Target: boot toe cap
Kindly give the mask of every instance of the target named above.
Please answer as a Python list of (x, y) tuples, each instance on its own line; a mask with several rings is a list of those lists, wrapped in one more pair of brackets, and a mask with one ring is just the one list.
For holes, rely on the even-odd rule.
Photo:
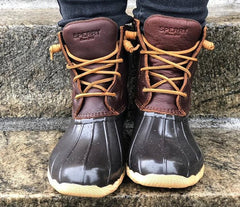
[(52, 179), (56, 180), (59, 183), (72, 183), (80, 185), (89, 185), (103, 187), (113, 183), (120, 177), (124, 170), (124, 161), (123, 161), (120, 136), (118, 128), (112, 126), (117, 126), (111, 118), (107, 121), (104, 119), (98, 122), (94, 121), (94, 123), (89, 122), (85, 123), (72, 123), (67, 131), (54, 149), (50, 158), (49, 165), (49, 173)]
[(128, 162), (129, 167), (132, 171), (137, 172), (143, 175), (151, 174), (166, 175), (178, 175), (186, 177), (197, 174), (203, 166), (203, 156), (192, 135), (188, 126), (187, 117), (179, 117), (167, 115), (162, 115), (154, 113), (143, 113), (140, 122), (136, 125), (135, 134), (130, 150)]

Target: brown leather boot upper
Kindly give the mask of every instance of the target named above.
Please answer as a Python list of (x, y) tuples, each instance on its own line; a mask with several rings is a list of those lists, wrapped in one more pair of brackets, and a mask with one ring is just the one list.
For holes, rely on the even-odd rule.
[[(136, 100), (136, 104), (141, 110), (145, 111), (182, 116), (186, 116), (188, 114), (190, 107), (190, 102), (191, 84), (193, 76), (197, 66), (196, 61), (197, 61), (196, 57), (202, 46), (205, 36), (202, 37), (202, 29), (200, 24), (193, 20), (169, 17), (160, 15), (153, 15), (145, 21), (143, 29), (145, 34), (142, 36), (138, 25), (138, 36), (142, 48), (140, 60), (140, 67), (138, 88), (138, 92)], [(180, 67), (180, 69), (176, 67), (175, 63)], [(190, 60), (186, 58), (190, 56)]]
[[(67, 61), (73, 81), (73, 118), (80, 119), (102, 117), (116, 115), (120, 114), (125, 110), (127, 97), (126, 96), (126, 68), (122, 58), (124, 56), (122, 48), (123, 34), (123, 28), (120, 29), (120, 38), (118, 42), (119, 31), (115, 22), (105, 18), (97, 18), (89, 20), (73, 22), (65, 26), (59, 37), (63, 53)], [(106, 68), (98, 70), (92, 73), (86, 74), (91, 70), (106, 66)], [(78, 95), (83, 93), (87, 96), (78, 97)], [(77, 75), (83, 75), (78, 78)], [(116, 73), (109, 73), (109, 71), (114, 72)], [(93, 86), (88, 87), (91, 83)], [(72, 54), (74, 58), (70, 57)]]

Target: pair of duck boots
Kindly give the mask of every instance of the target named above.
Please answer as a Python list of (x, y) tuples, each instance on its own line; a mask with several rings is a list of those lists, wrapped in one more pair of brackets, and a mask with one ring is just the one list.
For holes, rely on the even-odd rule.
[[(103, 197), (115, 191), (122, 182), (126, 171), (130, 179), (139, 184), (152, 187), (173, 188), (184, 188), (195, 184), (202, 178), (204, 171), (203, 156), (190, 131), (187, 116), (189, 112), (192, 80), (197, 67), (197, 56), (202, 47), (213, 50), (213, 44), (206, 40), (206, 28), (202, 28), (200, 24), (193, 20), (157, 15), (153, 15), (148, 18), (142, 27), (137, 19), (134, 23), (135, 31), (128, 31), (125, 26), (118, 28), (117, 24), (108, 18), (98, 18), (72, 22), (66, 25), (58, 35), (59, 43), (50, 48), (51, 55), (62, 50), (71, 76), (73, 90), (72, 95), (72, 115), (73, 119), (69, 127), (52, 152), (49, 163), (48, 176), (51, 185), (62, 194), (87, 197)], [(124, 113), (127, 107), (127, 80), (128, 70), (127, 55), (134, 52), (139, 55), (136, 100), (136, 119), (134, 127), (134, 131), (130, 145), (126, 151), (123, 141), (123, 129)]]

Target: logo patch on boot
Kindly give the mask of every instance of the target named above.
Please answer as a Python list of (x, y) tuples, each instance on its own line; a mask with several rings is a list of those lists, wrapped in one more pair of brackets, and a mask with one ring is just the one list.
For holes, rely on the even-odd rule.
[(96, 30), (87, 31), (78, 33), (73, 33), (73, 38), (75, 39), (79, 39), (79, 41), (90, 40), (95, 39), (96, 36), (99, 36), (100, 32), (100, 29)]
[(179, 35), (185, 34), (189, 31), (188, 30), (187, 28), (178, 28), (172, 27), (160, 26), (159, 29), (160, 32), (168, 35), (181, 36)]

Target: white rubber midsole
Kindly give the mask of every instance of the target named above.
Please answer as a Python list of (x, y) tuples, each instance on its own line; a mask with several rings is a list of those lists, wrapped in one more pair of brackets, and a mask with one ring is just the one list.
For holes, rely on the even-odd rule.
[(125, 174), (125, 172), (123, 172), (119, 179), (114, 183), (103, 187), (99, 187), (95, 185), (82, 185), (67, 183), (59, 183), (54, 179), (52, 179), (48, 169), (48, 178), (51, 185), (54, 189), (56, 189), (59, 193), (67, 195), (83, 197), (97, 197), (95, 198), (103, 197), (115, 191), (119, 186), (122, 182)]
[(136, 183), (145, 186), (153, 187), (168, 188), (185, 188), (191, 186), (195, 184), (203, 177), (204, 171), (204, 164), (203, 166), (199, 172), (198, 174), (190, 176), (191, 177), (186, 177), (178, 175), (162, 175), (154, 174), (142, 175), (137, 172), (132, 171), (127, 165), (127, 167), (126, 171), (129, 178)]

